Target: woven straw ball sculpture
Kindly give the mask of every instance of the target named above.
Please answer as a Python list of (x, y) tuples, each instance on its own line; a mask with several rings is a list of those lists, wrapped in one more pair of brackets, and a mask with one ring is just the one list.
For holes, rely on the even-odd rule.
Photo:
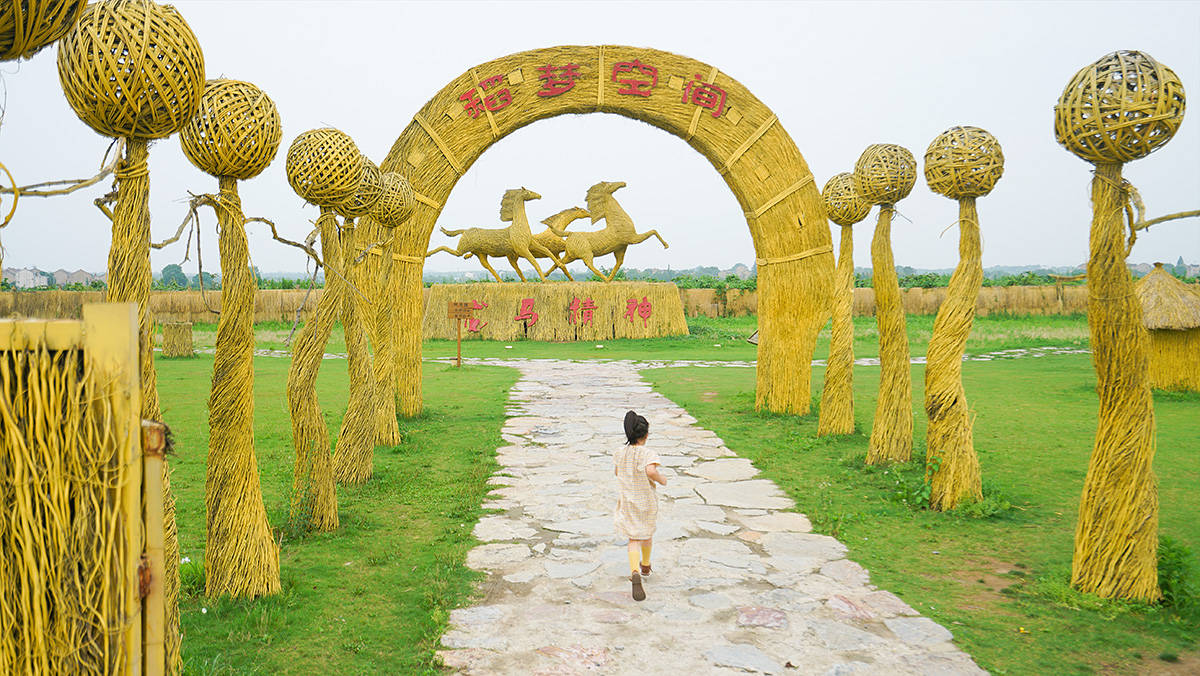
[(1064, 90), (1055, 108), (1055, 134), (1058, 142), (1080, 158), (1093, 163), (1123, 163), (1146, 156), (1170, 140), (1181, 124), (1185, 110), (1185, 96), (1183, 86), (1174, 72), (1145, 53), (1136, 51), (1117, 51), (1078, 71)]
[(374, 162), (365, 156), (362, 156), (362, 168), (357, 188), (351, 196), (337, 205), (337, 211), (347, 218), (357, 218), (369, 214), (375, 204), (379, 200), (385, 189), (382, 173)]
[(872, 205), (860, 196), (855, 187), (853, 174), (849, 172), (844, 172), (831, 177), (822, 190), (822, 195), (829, 218), (835, 223), (841, 226), (850, 226), (863, 220), (869, 215)]
[(415, 196), (410, 184), (405, 177), (398, 173), (390, 172), (383, 175), (383, 192), (371, 211), (371, 215), (379, 224), (390, 228), (399, 226), (411, 216), (415, 207)]
[(971, 126), (955, 126), (945, 131), (933, 140), (925, 153), (924, 170), (926, 181), (932, 191), (952, 199), (972, 198), (986, 195), (993, 189), (1003, 172), (1004, 157), (999, 143), (992, 134), (980, 128)]
[(184, 152), (192, 163), (209, 175), (230, 177), (240, 180), (253, 178), (267, 168), (277, 154), (282, 134), (280, 116), (272, 99), (256, 86), (250, 83), (226, 79), (215, 79), (207, 82), (196, 114), (181, 131), (180, 140)]
[(87, 4), (86, 0), (6, 0), (0, 3), (0, 61), (29, 58), (48, 45), (62, 37), (75, 23)]
[(333, 207), (350, 198), (358, 188), (362, 173), (363, 157), (353, 140), (346, 134), (334, 128), (322, 128), (303, 132), (295, 138), (288, 150), (286, 162), (286, 171), (289, 183), (295, 192), (306, 201), (324, 207)]
[(84, 122), (104, 136), (145, 139), (164, 138), (180, 130), (195, 114), (205, 83), (204, 60), (198, 40), (182, 17), (173, 7), (144, 0), (108, 0), (87, 7), (78, 21), (59, 43), (57, 63), (60, 82), (69, 104)]
[(853, 174), (856, 191), (871, 204), (893, 204), (907, 196), (915, 185), (917, 174), (917, 165), (913, 154), (902, 146), (891, 144), (874, 144), (866, 148), (856, 163)]

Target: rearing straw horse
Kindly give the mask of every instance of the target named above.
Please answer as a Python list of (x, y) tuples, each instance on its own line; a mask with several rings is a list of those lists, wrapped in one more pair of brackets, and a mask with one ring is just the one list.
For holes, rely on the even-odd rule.
[[(593, 185), (587, 192), (586, 199), (592, 222), (604, 219), (607, 225), (602, 230), (569, 233), (551, 228), (556, 234), (565, 238), (566, 256), (560, 261), (564, 264), (581, 259), (593, 273), (607, 282), (612, 282), (622, 264), (628, 245), (640, 243), (652, 236), (657, 238), (666, 250), (669, 246), (655, 230), (637, 234), (632, 220), (611, 194), (627, 185), (623, 182), (603, 182)], [(593, 257), (613, 253), (615, 257), (615, 264), (609, 276), (603, 275), (593, 264)]]
[[(564, 240), (561, 234), (572, 222), (589, 216), (589, 211), (579, 207), (571, 207), (541, 220), (548, 227), (534, 236), (534, 241), (549, 251), (552, 256), (560, 256), (564, 254), (566, 249)], [(569, 281), (575, 281), (569, 271), (562, 264), (561, 268)], [(543, 257), (539, 253), (537, 257)]]
[(475, 228), (455, 230), (440, 229), (447, 236), (462, 236), (456, 249), (442, 246), (428, 252), (426, 258), (442, 250), (467, 259), (473, 254), (498, 282), (503, 281), (487, 259), (488, 256), (507, 258), (522, 281), (527, 281), (517, 264), (518, 257), (523, 258), (531, 263), (543, 282), (547, 278), (538, 264), (535, 255), (551, 259), (556, 267), (566, 271), (565, 267), (555, 254), (534, 240), (525, 211), (525, 202), (542, 198), (538, 194), (525, 188), (506, 190), (501, 202), (500, 219), (512, 223), (509, 227), (497, 229)]

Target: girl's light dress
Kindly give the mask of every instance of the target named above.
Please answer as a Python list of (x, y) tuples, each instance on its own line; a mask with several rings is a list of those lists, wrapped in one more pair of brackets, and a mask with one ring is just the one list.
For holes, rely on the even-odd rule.
[(658, 511), (658, 503), (655, 484), (645, 474), (646, 466), (661, 462), (657, 454), (645, 446), (623, 445), (614, 452), (614, 462), (619, 489), (618, 503), (615, 512), (614, 523), (617, 533), (627, 539), (638, 540), (651, 539), (654, 533)]

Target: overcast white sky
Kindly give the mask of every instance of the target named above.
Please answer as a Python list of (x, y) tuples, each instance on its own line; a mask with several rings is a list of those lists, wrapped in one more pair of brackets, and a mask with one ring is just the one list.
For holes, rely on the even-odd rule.
[[(414, 113), (447, 82), (479, 63), (513, 52), (561, 44), (625, 44), (673, 51), (707, 62), (740, 81), (772, 108), (802, 151), (820, 185), (837, 172), (850, 170), (863, 147), (876, 142), (901, 143), (919, 158), (935, 135), (958, 123), (980, 126), (998, 136), (1006, 157), (1005, 174), (993, 194), (979, 201), (986, 265), (1074, 265), (1087, 258), (1089, 166), (1055, 144), (1052, 107), (1074, 71), (1116, 49), (1142, 49), (1175, 70), (1193, 95), (1200, 93), (1200, 2), (1005, 3), (563, 2), (443, 3), (180, 0), (175, 3), (201, 39), (209, 78), (223, 76), (255, 82), (274, 98), (282, 115), (285, 141), (270, 169), (241, 187), (245, 213), (275, 219), (287, 237), (303, 237), (317, 213), (290, 190), (283, 171), (286, 147), (299, 131), (331, 124), (353, 135), (362, 151), (379, 162)], [(602, 179), (628, 182), (618, 196), (641, 230), (657, 228), (672, 246), (665, 252), (653, 239), (629, 250), (627, 267), (729, 266), (754, 260), (751, 240), (736, 200), (709, 163), (680, 139), (643, 123), (612, 115), (554, 117), (511, 134), (492, 148), (462, 178), (442, 214), (439, 225), (498, 227), (498, 199), (506, 188), (524, 185), (544, 196), (528, 206), (532, 221), (583, 201), (585, 188)], [(78, 121), (60, 91), (53, 47), (26, 62), (0, 64), (8, 105), (0, 132), (0, 157), (20, 183), (93, 175), (109, 142)], [(110, 239), (108, 222), (91, 204), (108, 183), (63, 198), (22, 200), (15, 221), (2, 232), (6, 266), (103, 270)], [(1159, 152), (1126, 166), (1126, 175), (1141, 191), (1151, 216), (1200, 207), (1200, 120), (1193, 119)], [(893, 228), (897, 265), (951, 268), (958, 258), (954, 231), (938, 236), (957, 217), (954, 202), (930, 193), (922, 178), (911, 196), (897, 206), (903, 216)], [(183, 218), (186, 192), (214, 192), (217, 182), (188, 163), (175, 137), (153, 144), (150, 155), (153, 237), (168, 237)], [(1200, 262), (1200, 220), (1164, 224), (1141, 236), (1130, 260)], [(251, 225), (251, 256), (262, 271), (302, 271), (304, 255), (271, 241), (262, 225)], [(214, 218), (205, 212), (205, 270), (218, 270)], [(856, 229), (855, 262), (867, 266), (873, 216)], [(182, 245), (153, 253), (154, 272), (183, 258)], [(430, 270), (472, 269), (474, 264), (441, 254), (428, 264)], [(449, 242), (438, 232), (430, 246)], [(195, 272), (195, 255), (184, 270)]]

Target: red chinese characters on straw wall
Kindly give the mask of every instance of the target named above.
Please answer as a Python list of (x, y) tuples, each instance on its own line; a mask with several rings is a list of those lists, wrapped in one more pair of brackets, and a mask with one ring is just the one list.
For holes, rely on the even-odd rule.
[(514, 317), (514, 321), (523, 321), (527, 322), (526, 326), (532, 326), (537, 323), (539, 315), (533, 311), (534, 303), (534, 298), (526, 298), (521, 301), (519, 313)]
[[(462, 109), (474, 120), (487, 113), (500, 111), (513, 104), (513, 90), (527, 83), (521, 69), (508, 74), (493, 74), (480, 81), (461, 94)], [(635, 59), (613, 63), (610, 71), (600, 76), (620, 85), (617, 95), (648, 98), (654, 94), (660, 82), (659, 68)], [(711, 111), (712, 117), (718, 118), (729, 109), (727, 92), (716, 84), (704, 81), (700, 74), (694, 74), (691, 79), (671, 75), (671, 89), (683, 89), (680, 103)], [(572, 91), (580, 79), (588, 76), (588, 68), (576, 63), (557, 64), (547, 63), (534, 66), (538, 88), (535, 93), (538, 98), (553, 98)]]
[(596, 306), (590, 296), (581, 302), (579, 298), (574, 297), (568, 308), (570, 313), (568, 322), (572, 324), (577, 324), (577, 314), (578, 312), (578, 324), (581, 326), (591, 324)]
[[(478, 333), (488, 322), (480, 320), (479, 318), (473, 317), (467, 320), (467, 328), (468, 332), (473, 332)], [(487, 308), (488, 304), (475, 300), (471, 300), (471, 306), (472, 310), (479, 310)]]
[(624, 316), (633, 324), (635, 321), (635, 314), (643, 320), (643, 327), (648, 326), (648, 321), (652, 312), (652, 305), (645, 295), (639, 304), (636, 298), (631, 298), (627, 300), (627, 308)]

